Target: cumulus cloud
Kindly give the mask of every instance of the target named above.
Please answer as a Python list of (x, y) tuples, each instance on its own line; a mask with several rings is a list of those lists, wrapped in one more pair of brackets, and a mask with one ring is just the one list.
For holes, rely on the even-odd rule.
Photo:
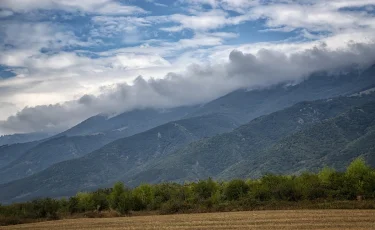
[[(374, 15), (364, 10), (357, 10), (364, 7), (370, 9), (375, 5), (374, 0), (332, 0), (328, 1), (324, 0), (303, 0), (289, 1), (277, 0), (269, 2), (268, 1), (252, 0), (206, 0), (202, 1), (192, 0), (181, 0), (181, 2), (187, 3), (193, 8), (192, 15), (176, 15), (170, 19), (180, 23), (179, 26), (170, 27), (165, 29), (171, 31), (178, 31), (185, 28), (196, 29), (210, 29), (222, 27), (226, 24), (232, 24), (236, 25), (248, 21), (258, 20), (260, 19), (265, 20), (268, 29), (283, 31), (290, 31), (303, 28), (308, 31), (319, 32), (339, 33), (343, 30), (352, 30), (356, 28), (364, 28), (375, 29)], [(213, 8), (209, 11), (203, 10), (196, 6), (201, 6), (207, 4)], [(239, 15), (230, 17), (226, 10), (236, 11)], [(199, 21), (199, 17), (204, 21), (201, 25), (194, 23)]]
[(117, 84), (110, 86), (102, 87), (98, 95), (84, 95), (76, 100), (53, 105), (47, 105), (25, 108), (15, 115), (0, 123), (0, 129), (10, 132), (51, 131), (58, 131), (71, 126), (92, 115), (105, 112), (109, 114), (114, 114), (139, 108), (166, 108), (203, 103), (240, 88), (252, 88), (267, 87), (274, 84), (297, 82), (302, 80), (312, 73), (319, 71), (328, 71), (334, 73), (354, 64), (366, 67), (375, 62), (375, 44), (350, 43), (343, 49), (332, 50), (324, 44), (299, 52), (288, 54), (270, 49), (262, 49), (254, 54), (234, 50), (230, 53), (226, 64), (202, 65), (191, 65), (184, 71), (180, 73), (169, 73), (164, 78), (158, 79), (151, 78), (147, 80), (140, 76), (131, 84)]
[(45, 10), (53, 10), (58, 9), (68, 11), (81, 11), (89, 13), (101, 14), (110, 15), (127, 15), (141, 13), (146, 13), (146, 11), (139, 7), (135, 6), (121, 4), (117, 1), (113, 0), (81, 0), (77, 1), (65, 0), (2, 0), (0, 3), (0, 8), (4, 8), (12, 11), (19, 12), (26, 12), (40, 9)]
[(46, 64), (45, 68), (48, 68), (48, 62), (53, 66), (53, 63), (48, 61), (53, 58), (59, 58), (59, 60), (55, 60), (54, 62), (57, 68), (66, 65), (71, 65), (75, 60), (75, 54), (69, 54), (63, 51), (60, 56), (53, 55), (47, 60), (46, 60), (50, 53), (42, 52), (43, 48), (53, 54), (65, 48), (91, 46), (98, 44), (100, 42), (89, 39), (85, 41), (83, 41), (78, 38), (71, 31), (65, 31), (63, 26), (47, 22), (28, 23), (15, 21), (0, 24), (0, 30), (2, 34), (0, 41), (0, 65), (5, 65), (11, 67), (16, 67), (29, 68), (29, 70), (40, 67), (42, 64)]

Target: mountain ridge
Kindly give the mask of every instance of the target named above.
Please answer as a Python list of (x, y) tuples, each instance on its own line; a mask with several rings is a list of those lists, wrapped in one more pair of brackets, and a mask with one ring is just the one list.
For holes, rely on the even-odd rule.
[[(35, 192), (40, 192), (40, 185), (44, 184), (48, 186), (45, 191), (56, 192), (55, 195), (65, 195), (80, 188), (83, 189), (96, 188), (101, 183), (105, 183), (116, 180), (116, 176), (119, 170), (126, 173), (126, 167), (141, 166), (144, 159), (150, 160), (159, 155), (174, 151), (179, 147), (183, 145), (202, 138), (206, 136), (211, 136), (221, 132), (229, 131), (238, 125), (226, 117), (218, 115), (212, 116), (213, 115), (170, 122), (164, 125), (157, 127), (145, 132), (118, 140), (106, 145), (95, 151), (75, 160), (71, 160), (58, 163), (41, 172), (35, 174), (29, 177), (0, 185), (3, 188), (13, 184), (23, 187), (27, 181), (28, 186), (34, 186)], [(70, 177), (74, 185), (62, 182)], [(196, 122), (197, 118), (207, 120), (204, 122)], [(10, 193), (3, 192), (0, 196), (5, 195), (9, 196)], [(111, 159), (111, 165), (107, 164), (109, 159)], [(92, 181), (100, 181), (95, 183)], [(73, 170), (67, 169), (72, 168)], [(56, 177), (51, 176), (56, 175)]]
[[(364, 89), (374, 85), (375, 67), (373, 67), (353, 77), (353, 73), (348, 72), (339, 76), (331, 76), (320, 73), (296, 85), (289, 86), (281, 85), (275, 86), (265, 90), (258, 90), (252, 91), (242, 90), (238, 90), (206, 104), (202, 106), (194, 107), (188, 114), (185, 110), (175, 112), (180, 116), (186, 117), (186, 119), (194, 119), (199, 123), (192, 126), (201, 126), (210, 125), (209, 123), (205, 124), (205, 120), (198, 120), (206, 116), (216, 116), (225, 117), (229, 121), (236, 124), (243, 124), (260, 116), (259, 120), (266, 115), (272, 114), (272, 112), (279, 111), (302, 100), (309, 100), (318, 98), (325, 98), (338, 95), (352, 95)], [(241, 143), (242, 138), (225, 136), (227, 137), (220, 141), (230, 146), (233, 153), (233, 159), (241, 159), (242, 155), (236, 153), (238, 146), (232, 146), (230, 141)], [(267, 137), (263, 136), (262, 139), (253, 135), (253, 141), (258, 144), (246, 147), (255, 150), (274, 141), (273, 137)], [(127, 172), (133, 174), (127, 177), (123, 175), (122, 179), (131, 183), (136, 183), (135, 178), (143, 173), (139, 168), (133, 168)], [(205, 173), (198, 161), (194, 161), (189, 166), (195, 174)], [(117, 131), (119, 129), (128, 131), (122, 122), (116, 123), (115, 121)], [(189, 139), (188, 136), (184, 136), (185, 140), (198, 141), (205, 136), (202, 135), (197, 138), (193, 138)], [(179, 170), (184, 167), (180, 167), (178, 170), (169, 173), (177, 178)], [(301, 126), (305, 124), (305, 119), (295, 121)], [(88, 125), (89, 133), (99, 131)], [(132, 117), (136, 120), (143, 121), (144, 117), (140, 116)], [(289, 133), (282, 133), (275, 135), (278, 138), (283, 135), (289, 135)], [(144, 161), (141, 169), (147, 167), (149, 163)], [(120, 168), (123, 166), (116, 161), (115, 168)], [(87, 189), (91, 186), (96, 186), (96, 182), (90, 184), (88, 181)], [(192, 179), (198, 178), (192, 174), (187, 178)], [(110, 134), (114, 130), (112, 126), (108, 129)], [(181, 148), (178, 143), (172, 143), (172, 146), (177, 146)], [(230, 155), (225, 155), (228, 159), (227, 163), (230, 162)], [(163, 167), (158, 172), (161, 172), (169, 167)], [(209, 133), (213, 136), (221, 131)], [(110, 152), (115, 152), (119, 149), (113, 148)], [(152, 176), (157, 175), (157, 172), (152, 172)], [(99, 120), (106, 119), (102, 117), (97, 117)], [(87, 134), (85, 128), (83, 134)], [(141, 150), (145, 146), (139, 146)], [(183, 129), (178, 132), (184, 133)], [(135, 153), (140, 150), (134, 149)], [(64, 181), (61, 178), (57, 180)], [(79, 134), (73, 132), (74, 135)], [(80, 166), (77, 164), (78, 170)], [(70, 171), (64, 169), (62, 171)], [(85, 122), (80, 123), (85, 125)], [(146, 133), (151, 130), (143, 132)], [(89, 123), (93, 120), (89, 120)], [(229, 134), (223, 134), (224, 136)], [(53, 165), (52, 168), (57, 165)], [(188, 141), (183, 144), (190, 142)]]
[[(289, 108), (255, 119), (251, 122), (238, 128), (231, 132), (218, 135), (208, 139), (195, 142), (163, 159), (158, 163), (153, 162), (149, 168), (153, 173), (147, 171), (141, 172), (139, 176), (145, 180), (147, 177), (141, 175), (151, 175), (146, 181), (152, 183), (157, 183), (175, 178), (168, 177), (172, 173), (162, 172), (168, 170), (172, 170), (175, 176), (178, 172), (182, 177), (177, 182), (182, 182), (186, 180), (195, 180), (209, 176), (214, 178), (230, 168), (232, 164), (234, 168), (241, 161), (246, 160), (249, 156), (258, 157), (268, 145), (272, 145), (279, 141), (284, 137), (309, 127), (309, 124), (319, 123), (323, 120), (336, 115), (351, 107), (350, 103), (346, 104), (340, 104), (342, 100), (357, 100), (352, 98), (340, 98), (330, 101), (326, 104), (327, 112), (319, 118), (314, 108), (304, 116), (293, 117), (300, 108), (315, 102), (303, 102)], [(237, 177), (245, 177), (238, 174), (231, 176), (220, 175), (219, 178), (226, 179)], [(135, 180), (126, 176), (123, 181), (131, 184)], [(280, 124), (280, 113), (286, 113)], [(336, 111), (330, 111), (333, 104), (336, 104)], [(167, 177), (160, 177), (159, 179), (155, 171)], [(371, 95), (368, 101), (373, 101), (375, 95)], [(277, 130), (273, 127), (276, 122), (279, 126)], [(311, 115), (313, 115), (308, 123), (307, 118)], [(196, 169), (201, 169), (198, 174)], [(304, 123), (300, 122), (303, 117)], [(369, 102), (365, 99), (363, 103)], [(301, 115), (306, 111), (301, 111)], [(247, 170), (237, 170), (244, 172)], [(149, 178), (154, 176), (154, 180)], [(320, 101), (324, 103), (325, 99)], [(199, 165), (199, 168), (195, 166)], [(195, 173), (193, 169), (195, 167)]]
[[(156, 140), (159, 136), (164, 137), (166, 131), (161, 132), (159, 127), (152, 130), (116, 141), (77, 160), (73, 160), (62, 162), (30, 177), (0, 185), (0, 200), (27, 199), (44, 195), (59, 196), (69, 195), (81, 190), (88, 190), (103, 186), (108, 186), (115, 181), (120, 180), (131, 186), (144, 182), (155, 183), (165, 181), (175, 181), (180, 182), (219, 175), (223, 171), (239, 161), (246, 160), (247, 156), (241, 152), (253, 149), (253, 153), (257, 153), (261, 148), (281, 140), (284, 136), (300, 131), (324, 120), (335, 116), (357, 105), (361, 105), (370, 101), (375, 101), (375, 94), (357, 97), (341, 97), (333, 99), (327, 99), (310, 102), (301, 102), (292, 107), (255, 119), (248, 124), (241, 126), (230, 132), (217, 135), (213, 132), (213, 137), (202, 139), (205, 134), (195, 139), (189, 139), (190, 135), (182, 135), (189, 140), (171, 149), (168, 144), (175, 142), (166, 141), (162, 146), (169, 150), (160, 155), (155, 154), (158, 150), (158, 142), (151, 141), (149, 146), (144, 141), (150, 138)], [(176, 122), (169, 122), (167, 127), (180, 135), (185, 133), (185, 129), (175, 126)], [(206, 127), (200, 127), (200, 123), (195, 122), (194, 119), (203, 119), (198, 117), (191, 120), (183, 120), (205, 132)], [(275, 129), (274, 123), (281, 123), (283, 128)], [(244, 143), (244, 138), (248, 144), (241, 146), (236, 143)], [(207, 155), (207, 151), (213, 148), (211, 155)], [(188, 156), (182, 160), (177, 158), (181, 156)], [(211, 144), (205, 144), (212, 140), (216, 141)], [(191, 147), (194, 155), (189, 154)], [(222, 148), (222, 152), (214, 150)], [(148, 151), (148, 157), (143, 154)], [(130, 148), (130, 143), (135, 146)], [(133, 167), (136, 163), (137, 167)]]

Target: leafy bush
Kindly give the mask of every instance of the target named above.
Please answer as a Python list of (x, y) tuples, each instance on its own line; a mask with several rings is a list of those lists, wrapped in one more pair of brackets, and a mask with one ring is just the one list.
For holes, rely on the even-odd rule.
[(224, 191), (225, 195), (225, 197), (229, 200), (237, 200), (246, 195), (249, 189), (249, 186), (242, 180), (237, 179), (229, 182), (226, 186)]

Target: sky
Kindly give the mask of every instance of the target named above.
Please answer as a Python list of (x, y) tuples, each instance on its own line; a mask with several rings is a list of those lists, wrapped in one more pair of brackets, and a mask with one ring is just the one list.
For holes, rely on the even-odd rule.
[(153, 0), (0, 0), (0, 135), (5, 134), (35, 132), (57, 132), (68, 128), (91, 116), (101, 113), (114, 114), (139, 108), (165, 108), (204, 103), (237, 89), (245, 87), (250, 89), (268, 86), (282, 82), (297, 82), (314, 72), (323, 70), (334, 71), (349, 65), (357, 64), (363, 66), (375, 64), (375, 0)]

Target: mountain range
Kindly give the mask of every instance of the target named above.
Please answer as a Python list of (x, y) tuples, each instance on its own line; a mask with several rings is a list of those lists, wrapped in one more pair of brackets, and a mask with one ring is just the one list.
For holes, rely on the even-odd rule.
[(62, 161), (80, 157), (122, 137), (130, 136), (173, 120), (179, 119), (183, 117), (188, 113), (195, 110), (194, 106), (189, 107), (180, 107), (167, 110), (162, 110), (148, 109), (126, 112), (116, 116), (110, 117), (103, 115), (94, 116), (84, 121), (68, 130), (54, 136), (30, 143), (21, 143), (4, 146), (2, 146), (4, 154), (0, 154), (0, 183), (3, 183), (28, 176), (40, 171), (54, 164)]
[(374, 146), (371, 141), (374, 137), (373, 118), (375, 75), (375, 65), (359, 74), (356, 70), (333, 74), (323, 73), (315, 73), (302, 82), (281, 84), (265, 89), (246, 89), (238, 90), (205, 104), (168, 109), (146, 109), (130, 111), (116, 116), (98, 115), (90, 118), (64, 132), (38, 141), (0, 146), (0, 202), (11, 202), (43, 196), (59, 197), (73, 194), (78, 191), (94, 189), (100, 187), (110, 186), (116, 181), (121, 180), (131, 187), (144, 182), (155, 183), (166, 181), (184, 182), (197, 180), (209, 177), (225, 180), (237, 177), (258, 177), (266, 173), (299, 173), (305, 170), (315, 170), (325, 165), (341, 169), (354, 157), (363, 156), (373, 165)]
[[(151, 162), (133, 174), (126, 173), (122, 179), (127, 184), (136, 185), (140, 182), (159, 183), (165, 181), (173, 181), (180, 182), (196, 180), (210, 177), (218, 179), (245, 178), (256, 178), (267, 173), (286, 173), (290, 174), (297, 173), (307, 170), (313, 171), (319, 169), (325, 164), (342, 169), (354, 158), (366, 153), (370, 156), (373, 149), (368, 152), (351, 152), (351, 157), (332, 159), (332, 155), (345, 151), (357, 140), (363, 138), (367, 139), (373, 137), (372, 126), (375, 119), (373, 112), (375, 108), (375, 94), (363, 97), (342, 97), (333, 99), (299, 103), (286, 109), (255, 119), (233, 131), (195, 142), (171, 154), (156, 161)], [(351, 132), (356, 133), (350, 136)]]

